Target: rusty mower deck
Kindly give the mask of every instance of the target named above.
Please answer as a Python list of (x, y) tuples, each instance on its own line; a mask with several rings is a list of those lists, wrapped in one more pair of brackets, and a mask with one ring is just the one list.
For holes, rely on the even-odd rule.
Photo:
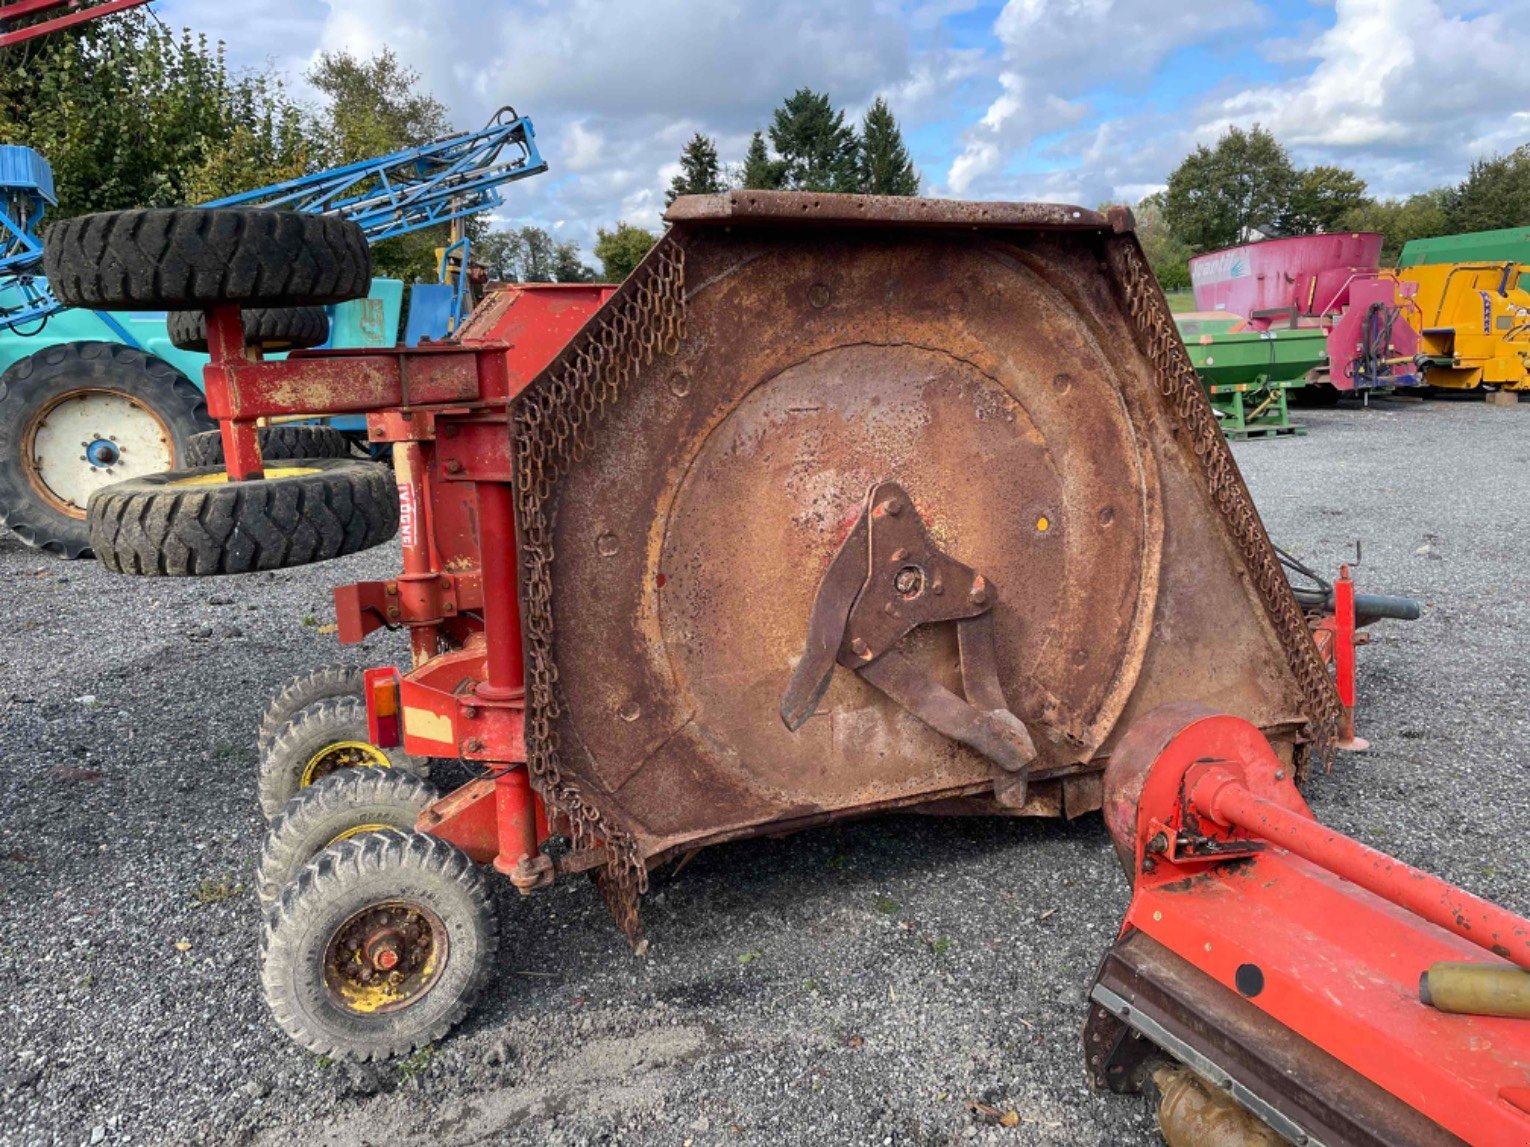
[[(572, 872), (593, 872), (621, 926), (635, 942), (649, 869), (702, 846), (889, 809), (1073, 817), (1102, 807), (1104, 774), (1126, 730), (1168, 701), (1208, 703), (1249, 723), (1289, 775), (1353, 736), (1353, 649), (1362, 619), (1347, 577), (1299, 600), (1262, 525), (1133, 232), (1130, 213), (1047, 205), (739, 192), (676, 201), (665, 236), (621, 287), (506, 288), (489, 294), (452, 342), (391, 352), (301, 353), (274, 363), (243, 347), (240, 308), (289, 300), (165, 273), (166, 288), (209, 309), (209, 407), (222, 422), (227, 468), (173, 475), (92, 508), (97, 553), (126, 572), (180, 574), (284, 567), (360, 549), (374, 537), (356, 493), (379, 480), (373, 462), (323, 470), (264, 465), (256, 429), (263, 418), (362, 411), (374, 447), (391, 447), (404, 572), (335, 591), (341, 639), (353, 643), (382, 625), (411, 631), (412, 665), (370, 670), (363, 685), (367, 742), (384, 751), (469, 761), (481, 776), (438, 799), (417, 780), (361, 786), (340, 770), (299, 791), (274, 822), (262, 869), (270, 900), (264, 986), (281, 1026), (314, 1051), (371, 1058), (436, 1039), (460, 1019), (490, 972), (496, 932), (481, 865), (531, 893)], [(305, 732), (329, 720), (334, 744), (353, 745), (354, 698), (313, 702), (272, 743), (327, 747)], [(237, 235), (191, 220), (174, 268), (238, 266)], [(277, 765), (315, 773), (320, 755)]]

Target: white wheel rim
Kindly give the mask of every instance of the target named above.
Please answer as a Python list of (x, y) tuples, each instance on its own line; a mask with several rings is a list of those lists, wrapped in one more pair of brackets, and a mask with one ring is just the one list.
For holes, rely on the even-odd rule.
[(70, 517), (84, 519), (89, 495), (102, 488), (134, 477), (171, 470), (173, 463), (173, 442), (166, 423), (146, 404), (122, 392), (100, 389), (85, 389), (60, 396), (34, 416), (24, 435), (23, 458), (31, 484), (47, 502)]

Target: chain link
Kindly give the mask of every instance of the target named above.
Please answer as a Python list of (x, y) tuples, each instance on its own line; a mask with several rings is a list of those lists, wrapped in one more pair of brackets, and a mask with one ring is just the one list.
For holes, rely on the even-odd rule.
[(638, 371), (652, 363), (658, 351), (677, 353), (685, 330), (684, 249), (667, 235), (581, 333), (567, 346), (549, 372), (517, 400), (514, 409), (516, 504), (520, 531), (528, 714), (526, 741), (529, 772), (544, 801), (567, 816), (572, 828), (574, 850), (604, 846), (608, 862), (594, 874), (603, 898), (630, 941), (636, 943), (641, 928), (637, 901), (648, 885), (646, 867), (634, 838), (561, 770), (556, 722), (564, 715), (558, 691), (552, 604), (554, 559), (552, 498), (559, 482), (590, 448), (598, 421)]
[[(1110, 259), (1113, 271), (1124, 287), (1128, 311), (1138, 340), (1154, 368), (1156, 384), (1183, 431), (1188, 435), (1216, 506), (1230, 528), (1306, 702), (1309, 725), (1304, 731), (1314, 755), (1328, 763), (1342, 722), (1342, 709), (1335, 685), (1319, 655), (1305, 619), (1291, 591), (1284, 572), (1172, 319), (1160, 288), (1134, 236), (1124, 235), (1110, 239)], [(1297, 759), (1298, 777), (1305, 774), (1306, 752)]]

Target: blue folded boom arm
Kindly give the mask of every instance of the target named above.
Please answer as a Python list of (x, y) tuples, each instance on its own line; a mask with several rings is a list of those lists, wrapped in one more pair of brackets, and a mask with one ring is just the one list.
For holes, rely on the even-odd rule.
[[(546, 171), (531, 121), (507, 107), (500, 110), (483, 129), (448, 136), (411, 149), (304, 176), (202, 205), (208, 207), (263, 207), (342, 216), (358, 224), (372, 243), (498, 208), (504, 202), (500, 190), (505, 184)], [(0, 146), (0, 331), (43, 319), (63, 309), (37, 278), (43, 251), (35, 229), (47, 207), (56, 204), (51, 168), (29, 148)]]
[(482, 130), (442, 138), (424, 145), (204, 204), (208, 207), (256, 206), (344, 216), (356, 222), (373, 243), (496, 208), (504, 202), (499, 190), (504, 184), (548, 170), (538, 150), (531, 121), (504, 107)]

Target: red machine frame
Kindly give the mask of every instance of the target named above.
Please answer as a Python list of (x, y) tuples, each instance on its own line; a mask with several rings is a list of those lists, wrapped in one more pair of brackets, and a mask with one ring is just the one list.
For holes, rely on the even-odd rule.
[[(480, 863), (491, 863), (525, 891), (549, 882), (555, 873), (539, 846), (554, 830), (526, 772), (524, 667), (517, 577), (509, 405), (615, 290), (611, 285), (548, 285), (506, 288), (495, 293), (470, 317), (453, 343), (409, 348), (295, 354), (285, 361), (264, 361), (257, 350), (245, 350), (239, 307), (220, 307), (209, 313), (208, 335), (211, 362), (204, 372), (209, 412), (220, 421), (230, 481), (257, 478), (265, 472), (258, 445), (258, 420), (311, 414), (365, 413), (372, 445), (391, 446), (399, 493), (403, 572), (394, 579), (341, 586), (334, 590), (340, 641), (351, 645), (381, 627), (410, 629), (413, 663), (408, 673), (376, 668), (366, 674), (370, 731), (377, 744), (424, 756), (461, 758), (484, 767), (485, 776), (444, 797), (421, 817), (419, 828), (455, 843)], [(598, 864), (599, 850), (562, 857), (564, 871)]]
[[(283, 361), (265, 361), (258, 350), (244, 348), (239, 308), (217, 307), (208, 316), (209, 365), (204, 372), (209, 412), (220, 421), (230, 480), (257, 478), (263, 473), (257, 431), (259, 420), (314, 414), (365, 413), (371, 444), (391, 446), (399, 493), (403, 571), (395, 579), (339, 586), (334, 592), (340, 642), (354, 645), (380, 627), (410, 629), (413, 664), (407, 673), (382, 668), (368, 672), (367, 700), (374, 742), (421, 756), (459, 758), (483, 766), (487, 775), (440, 800), (419, 819), (418, 828), (455, 843), (480, 863), (491, 863), (525, 892), (544, 885), (557, 875), (540, 844), (567, 827), (550, 823), (525, 767), (525, 691), (513, 500), (509, 405), (617, 288), (587, 285), (530, 285), (499, 289), (473, 313), (454, 342), (410, 348), (300, 352)], [(1334, 587), (1335, 610), (1313, 623), (1319, 651), (1334, 666), (1346, 716), (1343, 735), (1352, 748), (1364, 745), (1353, 737), (1354, 647), (1367, 639), (1356, 627), (1354, 586), (1346, 566)], [(557, 869), (567, 872), (596, 866), (604, 854), (597, 848), (560, 857)]]
[(1450, 1014), (1420, 1001), (1420, 977), (1434, 965), (1465, 963), (1483, 971), (1530, 969), (1530, 922), (1319, 824), (1264, 736), (1248, 722), (1186, 703), (1158, 708), (1128, 731), (1107, 769), (1104, 814), (1119, 857), (1135, 888), (1119, 941), (1100, 968), (1084, 1044), (1095, 1086), (1118, 1089), (1142, 1045), (1119, 1037), (1129, 1029), (1177, 1055), (1295, 1142), (1515, 1145), (1530, 1142), (1530, 1021), (1501, 1014)]

